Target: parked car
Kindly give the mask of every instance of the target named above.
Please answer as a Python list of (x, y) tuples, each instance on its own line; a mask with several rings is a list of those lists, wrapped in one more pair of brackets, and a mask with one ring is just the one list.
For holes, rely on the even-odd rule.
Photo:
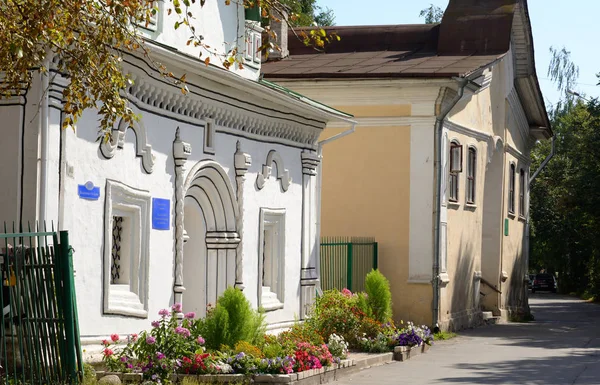
[(528, 289), (532, 289), (533, 282), (535, 277), (535, 274), (529, 274), (528, 277), (529, 277), (528, 284)]
[(537, 291), (550, 291), (556, 294), (557, 290), (557, 282), (555, 277), (551, 274), (542, 274), (544, 273), (535, 275), (532, 286), (532, 293), (535, 293)]

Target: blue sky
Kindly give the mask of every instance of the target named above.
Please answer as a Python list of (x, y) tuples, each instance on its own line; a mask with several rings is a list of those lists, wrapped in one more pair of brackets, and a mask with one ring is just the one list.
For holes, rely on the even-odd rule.
[[(600, 72), (600, 50), (598, 49), (600, 36), (600, 0), (528, 0), (529, 11), (533, 30), (537, 72), (545, 99), (547, 104), (557, 102), (560, 96), (555, 87), (548, 79), (547, 70), (550, 60), (549, 47), (559, 48), (566, 47), (571, 53), (572, 60), (579, 66), (580, 74), (577, 91), (590, 97), (600, 97), (600, 91), (595, 74)], [(336, 25), (373, 25), (422, 23), (423, 19), (418, 17), (420, 10), (433, 4), (445, 9), (449, 0), (319, 0), (318, 5), (332, 9), (336, 17)]]

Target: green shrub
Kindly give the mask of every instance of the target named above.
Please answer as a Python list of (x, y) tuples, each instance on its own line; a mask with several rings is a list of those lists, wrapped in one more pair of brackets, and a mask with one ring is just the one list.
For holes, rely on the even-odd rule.
[(84, 372), (83, 381), (83, 385), (97, 385), (96, 372), (94, 368), (94, 367), (87, 363), (84, 363), (83, 366)]
[(391, 294), (389, 282), (378, 270), (373, 270), (367, 274), (365, 282), (365, 287), (367, 295), (368, 295), (367, 302), (375, 319), (380, 322), (386, 322), (392, 317), (392, 309)]
[(311, 317), (304, 322), (319, 334), (324, 340), (328, 340), (333, 333), (341, 336), (352, 345), (355, 343), (360, 322), (364, 315), (357, 305), (357, 296), (347, 291), (342, 292), (335, 290), (331, 290), (323, 293), (323, 295), (316, 300), (311, 313)]
[(368, 297), (365, 292), (360, 292), (358, 293), (357, 294), (357, 307), (368, 317), (373, 318), (373, 313), (368, 302)]
[(242, 292), (230, 286), (217, 301), (216, 307), (209, 311), (206, 318), (198, 326), (206, 341), (206, 346), (210, 349), (216, 350), (222, 345), (233, 347), (240, 341), (245, 341), (254, 344), (260, 343), (260, 338), (264, 335), (266, 328), (264, 320), (264, 313), (255, 311), (251, 308), (250, 304)]

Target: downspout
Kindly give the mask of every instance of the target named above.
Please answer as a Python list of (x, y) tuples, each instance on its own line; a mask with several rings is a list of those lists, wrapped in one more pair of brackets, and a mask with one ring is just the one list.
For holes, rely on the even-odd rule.
[[(319, 162), (317, 180), (317, 212), (316, 235), (320, 241), (321, 227), (321, 208), (322, 174), (322, 162)], [(322, 151), (324, 145), (356, 132), (354, 131), (358, 122), (351, 120), (346, 120), (351, 124), (351, 128), (324, 140), (318, 142), (317, 155), (322, 159)], [(317, 277), (320, 277), (320, 247), (318, 248), (316, 265), (317, 273)], [(321, 282), (319, 278), (319, 283), (317, 289), (318, 294), (322, 295)]]
[[(47, 207), (48, 166), (48, 144), (49, 126), (48, 122), (49, 110), (48, 102), (49, 82), (49, 74), (40, 71), (41, 83), (40, 100), (41, 106), (41, 117), (39, 125), (40, 145), (40, 180), (39, 201), (38, 224), (39, 228), (44, 228), (46, 219)], [(48, 70), (50, 65), (50, 60), (46, 59), (44, 65)]]
[(439, 115), (436, 116), (435, 129), (435, 139), (434, 143), (435, 149), (435, 158), (434, 167), (436, 171), (436, 193), (434, 231), (433, 286), (433, 315), (432, 319), (434, 328), (438, 328), (439, 318), (440, 292), (440, 265), (441, 261), (440, 244), (440, 229), (442, 198), (443, 194), (442, 189), (442, 157), (443, 151), (442, 147), (443, 127), (443, 122), (450, 112), (463, 97), (465, 87), (469, 84), (469, 80), (465, 78), (456, 78), (459, 87), (457, 94), (452, 101), (448, 104), (446, 108), (442, 108)]

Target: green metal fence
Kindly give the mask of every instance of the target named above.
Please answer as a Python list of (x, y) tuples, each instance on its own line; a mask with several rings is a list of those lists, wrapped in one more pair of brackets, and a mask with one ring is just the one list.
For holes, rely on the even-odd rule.
[(378, 263), (378, 246), (374, 238), (364, 237), (324, 237), (321, 239), (320, 252), (320, 271), (321, 287), (323, 291), (327, 290), (336, 289), (340, 290), (346, 288), (352, 291), (364, 291), (364, 284), (366, 275), (373, 269), (377, 269)]
[(0, 233), (0, 265), (2, 276), (2, 295), (0, 303), (4, 315), (0, 335), (0, 381), (6, 384), (77, 384), (83, 372), (72, 264), (72, 249), (69, 245), (68, 232), (41, 231), (24, 233), (8, 232), (5, 224), (4, 233)]

